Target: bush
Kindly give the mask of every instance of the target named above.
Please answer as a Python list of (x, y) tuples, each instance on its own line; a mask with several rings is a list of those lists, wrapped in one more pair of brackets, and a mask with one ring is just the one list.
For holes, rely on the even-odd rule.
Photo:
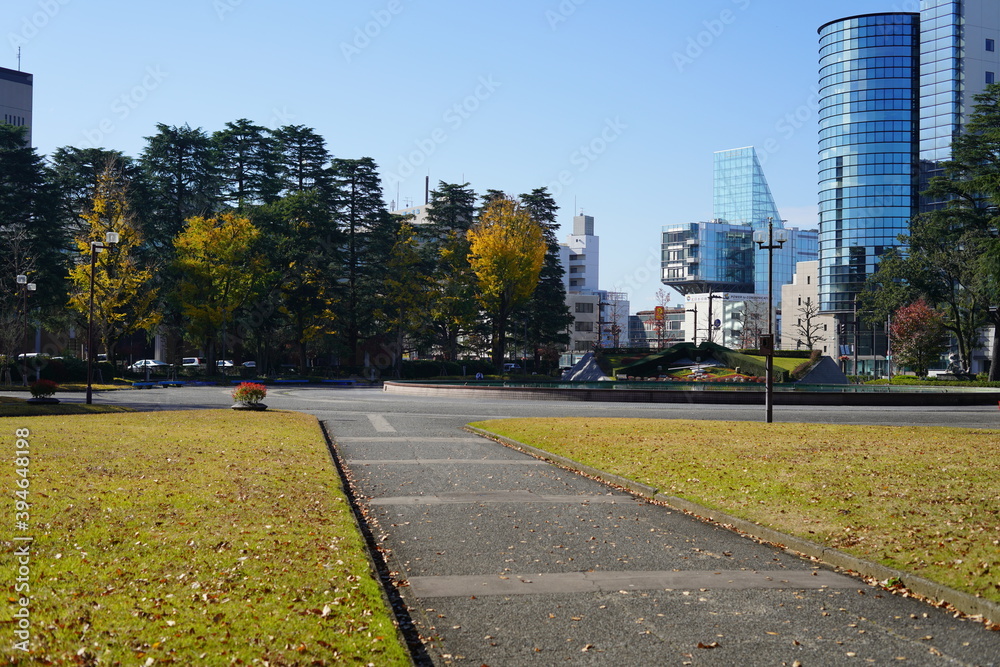
[(49, 380), (42, 379), (32, 383), (29, 387), (30, 392), (34, 398), (44, 398), (52, 396), (58, 389), (58, 384)]
[(253, 404), (260, 403), (266, 396), (267, 388), (264, 384), (245, 382), (238, 385), (232, 392), (232, 396), (235, 401), (245, 404)]

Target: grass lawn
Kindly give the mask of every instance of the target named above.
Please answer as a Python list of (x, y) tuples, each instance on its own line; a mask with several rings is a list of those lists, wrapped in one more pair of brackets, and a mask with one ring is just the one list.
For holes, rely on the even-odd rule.
[(0, 417), (59, 415), (93, 414), (115, 412), (132, 412), (132, 408), (114, 405), (73, 403), (47, 404), (28, 404), (26, 399), (0, 396)]
[[(0, 419), (9, 452), (13, 452), (16, 429), (30, 429), (30, 518), (27, 532), (5, 532), (4, 550), (13, 553), (13, 536), (33, 536), (30, 565), (31, 649), (38, 664), (247, 664), (298, 665), (348, 664), (409, 665), (409, 660), (368, 564), (364, 547), (315, 418), (281, 411), (257, 412), (215, 411), (96, 414), (84, 417), (17, 417)], [(26, 662), (26, 655), (12, 648), (14, 604), (4, 604), (0, 624), (8, 630), (2, 649), (7, 659)], [(11, 454), (5, 493), (13, 515), (15, 478)], [(12, 577), (6, 577), (9, 600), (17, 601)]]
[(664, 493), (680, 497), (895, 568), (1000, 602), (1000, 431), (955, 428), (848, 426), (679, 420), (573, 419), (516, 419), (476, 422), (475, 426), (658, 488)]

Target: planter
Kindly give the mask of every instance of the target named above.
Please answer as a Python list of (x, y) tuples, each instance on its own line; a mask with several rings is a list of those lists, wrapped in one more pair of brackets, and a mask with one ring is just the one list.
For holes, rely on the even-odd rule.
[(263, 411), (267, 409), (267, 405), (262, 403), (249, 403), (237, 402), (232, 405), (231, 409), (237, 410), (258, 411)]
[(26, 400), (26, 402), (30, 404), (59, 404), (60, 400), (56, 398), (52, 397), (34, 397)]

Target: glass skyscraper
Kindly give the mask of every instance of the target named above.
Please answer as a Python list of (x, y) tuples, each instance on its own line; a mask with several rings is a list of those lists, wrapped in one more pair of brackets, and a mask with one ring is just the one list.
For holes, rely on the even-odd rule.
[(1000, 38), (1000, 3), (995, 0), (923, 0), (920, 13), (885, 13), (854, 16), (833, 21), (820, 27), (819, 244), (821, 310), (836, 313), (853, 312), (855, 296), (887, 248), (901, 245), (897, 236), (908, 233), (911, 218), (935, 204), (921, 201), (919, 194), (942, 161), (950, 158), (950, 147), (972, 109), (973, 97), (994, 80), (1000, 66), (996, 43)]
[[(784, 223), (781, 219), (756, 153), (753, 146), (716, 152), (714, 156), (713, 204), (715, 221), (732, 225), (746, 225), (753, 231), (767, 230), (769, 220), (773, 221), (773, 229), (784, 229)], [(789, 229), (788, 241), (773, 253), (773, 279), (775, 304), (780, 302), (780, 286), (792, 282), (796, 261), (807, 261), (816, 257), (817, 246), (815, 233)], [(753, 283), (751, 293), (766, 295), (769, 281), (768, 268), (768, 250), (762, 250), (754, 243), (752, 261)]]
[[(770, 218), (775, 228), (782, 229), (783, 225), (754, 148), (747, 147), (714, 153), (714, 221), (664, 226), (662, 240), (662, 282), (685, 295), (718, 292), (733, 292), (766, 295), (768, 288), (768, 251), (759, 249), (753, 241), (753, 232), (767, 229)], [(817, 232), (788, 229), (788, 242), (773, 254), (774, 303), (780, 303), (780, 286), (792, 282), (796, 262), (817, 259)]]
[(907, 231), (916, 204), (917, 186), (914, 170), (917, 159), (919, 64), (919, 43), (920, 15), (913, 13), (860, 15), (832, 22), (820, 27), (819, 230), (820, 308), (824, 311), (853, 311), (855, 296), (885, 250), (898, 244), (897, 236)]

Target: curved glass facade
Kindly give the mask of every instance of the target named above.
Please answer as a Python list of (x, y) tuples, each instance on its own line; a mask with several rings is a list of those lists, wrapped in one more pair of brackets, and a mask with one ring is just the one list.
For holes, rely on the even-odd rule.
[(920, 15), (914, 12), (854, 16), (829, 23), (820, 28), (819, 254), (820, 266), (819, 293), (821, 310), (828, 312), (852, 312), (856, 295), (886, 249), (899, 245), (898, 234), (908, 233), (909, 221), (916, 212), (918, 185), (914, 167), (918, 159)]

